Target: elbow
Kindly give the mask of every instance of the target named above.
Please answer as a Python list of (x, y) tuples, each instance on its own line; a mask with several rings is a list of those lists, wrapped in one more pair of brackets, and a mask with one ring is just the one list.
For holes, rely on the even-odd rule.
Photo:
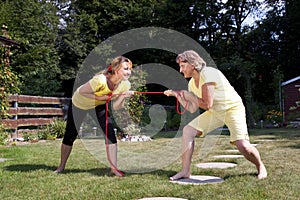
[(211, 101), (210, 103), (206, 104), (206, 110), (208, 110), (212, 108), (213, 104)]
[(205, 110), (210, 110), (212, 106), (207, 106)]
[(81, 87), (80, 89), (79, 87), (78, 92), (80, 95), (84, 95), (85, 93), (83, 89)]

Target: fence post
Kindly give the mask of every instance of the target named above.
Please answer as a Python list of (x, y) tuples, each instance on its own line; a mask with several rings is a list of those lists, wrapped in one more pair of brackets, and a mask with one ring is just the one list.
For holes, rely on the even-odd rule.
[[(17, 95), (16, 101), (13, 102), (13, 107), (18, 111), (18, 96)], [(14, 128), (14, 133), (16, 136), (17, 139), (18, 137), (18, 126), (16, 126), (15, 130)], [(17, 112), (16, 111), (16, 115), (14, 115), (13, 119), (16, 120), (17, 124), (18, 122), (18, 112)], [(13, 138), (12, 135), (11, 138)]]

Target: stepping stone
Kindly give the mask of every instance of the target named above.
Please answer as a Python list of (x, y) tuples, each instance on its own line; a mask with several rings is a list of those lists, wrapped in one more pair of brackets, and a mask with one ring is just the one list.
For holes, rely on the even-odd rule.
[(9, 160), (14, 160), (10, 158), (0, 158), (0, 162), (3, 162)]
[(260, 140), (254, 140), (257, 142), (271, 142), (275, 140), (270, 139), (262, 139)]
[(181, 198), (167, 197), (151, 197), (147, 198), (143, 198), (138, 200), (188, 200), (186, 199)]
[(226, 150), (226, 152), (237, 153), (239, 153), (239, 150), (235, 149), (231, 149), (233, 150)]
[(212, 157), (216, 158), (240, 158), (245, 156), (242, 155), (217, 155)]
[(222, 169), (231, 168), (236, 166), (238, 164), (233, 163), (219, 162), (209, 162), (207, 163), (202, 163), (196, 164), (196, 167), (200, 168), (209, 169), (213, 168)]
[(220, 183), (224, 181), (225, 180), (219, 177), (209, 176), (201, 176), (198, 175), (194, 176), (190, 176), (190, 178), (185, 178), (172, 181), (169, 182), (174, 183), (185, 185), (198, 185), (209, 184)]

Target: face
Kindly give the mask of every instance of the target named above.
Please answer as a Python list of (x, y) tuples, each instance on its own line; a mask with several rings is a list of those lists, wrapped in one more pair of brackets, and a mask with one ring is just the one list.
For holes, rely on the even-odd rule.
[(194, 68), (190, 63), (181, 61), (178, 63), (180, 67), (180, 73), (183, 73), (185, 78), (189, 78), (192, 77), (192, 73)]
[(122, 65), (121, 66), (120, 68), (117, 72), (118, 77), (123, 80), (128, 80), (131, 74), (131, 70), (130, 66), (128, 62), (124, 62), (120, 64)]

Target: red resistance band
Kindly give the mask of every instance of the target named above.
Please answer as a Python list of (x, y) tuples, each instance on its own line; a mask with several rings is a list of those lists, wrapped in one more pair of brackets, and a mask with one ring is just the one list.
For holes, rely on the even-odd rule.
[[(106, 140), (106, 148), (107, 158), (112, 168), (118, 172), (122, 176), (124, 176), (124, 173), (115, 166), (112, 162), (109, 155), (108, 142), (108, 111), (109, 109), (108, 104), (110, 100), (111, 102), (111, 97), (117, 95), (123, 95), (121, 94), (110, 94), (109, 97), (106, 102), (106, 126), (105, 130)], [(177, 100), (176, 107), (177, 113), (181, 115), (182, 114), (186, 112), (186, 109), (188, 102), (187, 100), (186, 103), (184, 111), (182, 113), (179, 109), (179, 105), (180, 105), (178, 98)], [(134, 92), (134, 94), (164, 94), (164, 92)], [(177, 94), (181, 93), (185, 101), (184, 92), (182, 91), (175, 91)]]

